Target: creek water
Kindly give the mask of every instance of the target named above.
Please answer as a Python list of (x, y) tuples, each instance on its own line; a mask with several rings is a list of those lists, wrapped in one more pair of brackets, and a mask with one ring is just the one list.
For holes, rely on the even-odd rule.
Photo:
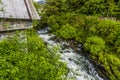
[(67, 65), (68, 70), (69, 68), (69, 74), (68, 72), (67, 77), (68, 79), (66, 80), (105, 80), (99, 76), (97, 71), (96, 71), (94, 67), (85, 57), (81, 55), (81, 51), (82, 52), (80, 48), (78, 48), (80, 52), (79, 53), (74, 50), (69, 46), (70, 47), (66, 47), (66, 45), (69, 45), (69, 43), (62, 41), (57, 42), (51, 38), (55, 37), (55, 36), (49, 33), (48, 32), (49, 28), (44, 28), (46, 29), (42, 29), (38, 30), (38, 33), (39, 35), (49, 47), (50, 46), (60, 45), (60, 48), (59, 53), (61, 56), (61, 57), (60, 61), (65, 62)]

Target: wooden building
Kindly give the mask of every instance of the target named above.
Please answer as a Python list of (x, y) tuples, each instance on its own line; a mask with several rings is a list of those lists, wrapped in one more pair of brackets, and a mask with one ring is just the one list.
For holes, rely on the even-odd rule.
[(11, 32), (13, 32), (17, 30), (22, 30), (30, 28), (32, 28), (32, 21), (37, 19), (41, 19), (40, 18), (36, 10), (35, 9), (34, 5), (33, 5), (31, 0), (0, 0), (0, 37), (1, 39), (1, 35), (9, 35), (6, 33)]

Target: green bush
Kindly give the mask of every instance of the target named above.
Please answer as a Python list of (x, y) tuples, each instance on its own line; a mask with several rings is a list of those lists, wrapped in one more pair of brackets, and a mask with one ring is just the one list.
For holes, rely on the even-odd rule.
[(81, 10), (82, 13), (89, 14), (102, 14), (105, 10), (106, 6), (105, 5), (104, 0), (88, 0), (88, 2), (87, 0), (83, 6), (82, 6), (80, 10)]
[(118, 54), (116, 55), (120, 55), (119, 52), (120, 54), (120, 36), (118, 36), (116, 42), (115, 40), (114, 46), (116, 50), (116, 51)]
[(56, 16), (51, 16), (49, 17), (47, 22), (50, 27), (56, 23), (57, 21), (55, 17)]
[(105, 68), (108, 72), (108, 75), (112, 76), (111, 77), (110, 76), (111, 80), (115, 80), (118, 79), (119, 80), (120, 79), (119, 75), (120, 76), (119, 72), (120, 74), (119, 68), (120, 64), (120, 60), (117, 56), (112, 54), (113, 55), (110, 54), (105, 55), (107, 56), (106, 60), (107, 64), (104, 64)]
[(90, 53), (95, 54), (96, 54), (101, 51), (105, 48), (105, 42), (102, 38), (95, 36), (91, 37), (88, 37), (84, 45), (85, 49), (90, 51)]
[(85, 35), (85, 31), (79, 30), (81, 31), (77, 32), (75, 39), (77, 41), (81, 43), (85, 42), (85, 37), (86, 39)]
[(28, 39), (27, 45), (25, 41), (20, 41), (20, 38), (18, 36), (7, 39), (0, 41), (0, 79), (3, 80), (62, 80), (62, 76), (66, 74), (66, 65), (58, 60), (59, 60), (59, 55), (56, 54), (55, 50), (51, 50), (54, 52), (49, 52), (43, 42), (37, 35), (30, 31), (30, 32), (27, 33)]
[(112, 20), (100, 20), (98, 24), (95, 28), (97, 30), (94, 32), (105, 40), (107, 44), (114, 44), (114, 42), (117, 38), (118, 34), (119, 36), (120, 23)]
[(62, 38), (67, 39), (71, 39), (75, 38), (76, 34), (76, 29), (70, 25), (68, 24), (65, 25), (64, 24), (60, 30), (59, 29), (59, 34)]

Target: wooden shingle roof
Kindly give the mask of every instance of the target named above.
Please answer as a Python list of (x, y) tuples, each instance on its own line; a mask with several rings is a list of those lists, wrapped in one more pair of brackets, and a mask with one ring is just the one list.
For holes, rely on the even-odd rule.
[(35, 9), (34, 5), (33, 5), (31, 0), (0, 0), (3, 2), (1, 3), (0, 4), (0, 18), (6, 18), (10, 19), (8, 18), (21, 19), (26, 19), (31, 20), (36, 19), (40, 19), (40, 18), (36, 10)]

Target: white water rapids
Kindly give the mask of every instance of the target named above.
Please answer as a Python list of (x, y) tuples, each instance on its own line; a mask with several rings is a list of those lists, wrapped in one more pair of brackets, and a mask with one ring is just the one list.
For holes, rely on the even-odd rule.
[(38, 33), (43, 40), (48, 44), (46, 45), (52, 46), (57, 45), (61, 45), (61, 50), (59, 51), (61, 55), (61, 57), (60, 61), (64, 62), (66, 63), (69, 70), (69, 72), (67, 76), (68, 79), (66, 80), (72, 80), (70, 79), (75, 80), (104, 80), (104, 79), (97, 75), (99, 74), (97, 72), (91, 63), (83, 56), (74, 51), (71, 47), (66, 47), (63, 45), (70, 45), (66, 42), (61, 41), (63, 42), (56, 42), (50, 39), (55, 36), (53, 35), (48, 34), (48, 29), (42, 29), (38, 31)]

